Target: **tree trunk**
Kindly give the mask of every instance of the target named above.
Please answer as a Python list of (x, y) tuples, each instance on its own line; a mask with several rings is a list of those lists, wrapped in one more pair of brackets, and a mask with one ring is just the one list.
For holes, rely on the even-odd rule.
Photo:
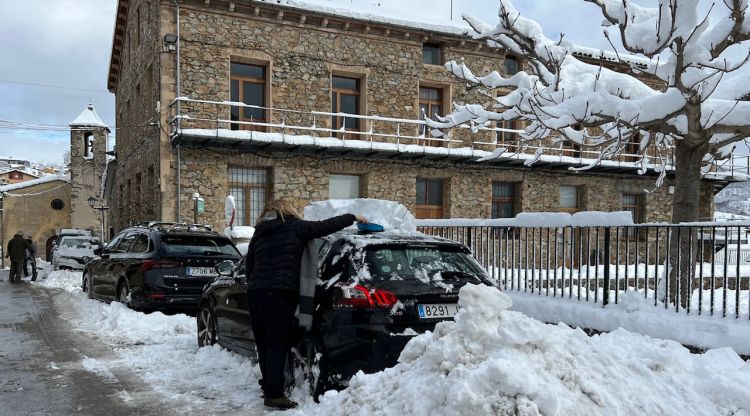
[[(701, 178), (701, 164), (705, 152), (702, 146), (690, 146), (683, 140), (677, 140), (675, 150), (675, 185), (673, 198), (672, 221), (675, 224), (698, 221), (700, 212)], [(693, 229), (688, 227), (674, 230), (671, 236), (669, 264), (670, 269), (669, 278), (669, 301), (673, 304), (686, 308), (691, 291), (692, 276), (696, 259), (695, 252), (691, 249), (697, 246), (697, 235)]]

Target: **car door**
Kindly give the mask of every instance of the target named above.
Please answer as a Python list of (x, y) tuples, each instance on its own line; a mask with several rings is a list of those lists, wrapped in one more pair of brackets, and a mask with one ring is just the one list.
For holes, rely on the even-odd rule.
[(109, 254), (109, 258), (101, 275), (103, 282), (101, 286), (103, 298), (112, 300), (116, 299), (117, 284), (119, 277), (123, 275), (128, 260), (131, 256), (128, 251), (132, 243), (137, 237), (139, 233), (135, 232), (128, 232), (117, 245)]
[(235, 347), (247, 350), (252, 348), (252, 344), (249, 311), (248, 313), (246, 298), (247, 283), (245, 269), (245, 263), (243, 258), (239, 263), (232, 279), (226, 287), (222, 289), (222, 296), (218, 299), (223, 305), (217, 305), (217, 318), (226, 341), (231, 342)]
[(108, 267), (111, 254), (115, 252), (120, 242), (124, 237), (127, 234), (123, 231), (110, 241), (103, 249), (99, 259), (94, 260), (89, 268), (90, 272), (90, 288), (94, 297), (102, 297), (106, 291), (104, 287), (107, 281), (104, 275)]

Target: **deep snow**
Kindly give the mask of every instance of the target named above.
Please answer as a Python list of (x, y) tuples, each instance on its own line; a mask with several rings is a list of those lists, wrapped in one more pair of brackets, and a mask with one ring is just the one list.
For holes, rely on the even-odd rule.
[[(409, 343), (398, 366), (373, 375), (357, 374), (346, 391), (325, 393), (319, 405), (306, 398), (303, 389), (296, 389), (291, 396), (301, 401), (301, 408), (287, 413), (295, 415), (428, 415), (484, 415), (653, 414), (750, 415), (750, 398), (745, 389), (750, 383), (750, 365), (744, 362), (730, 349), (713, 350), (703, 355), (693, 355), (675, 342), (649, 338), (620, 329), (593, 338), (563, 325), (548, 325), (509, 310), (510, 298), (496, 289), (482, 286), (466, 286), (461, 293), (462, 309), (454, 322), (441, 323), (434, 333), (422, 334)], [(249, 360), (218, 347), (197, 349), (195, 319), (184, 315), (143, 314), (126, 309), (121, 304), (107, 304), (90, 300), (80, 290), (80, 272), (55, 272), (35, 284), (58, 291), (56, 304), (62, 316), (80, 330), (112, 346), (117, 358), (109, 360), (85, 358), (84, 366), (102, 377), (110, 377), (119, 366), (135, 372), (179, 412), (207, 414), (258, 414), (264, 411), (256, 382), (259, 370)], [(125, 392), (120, 396), (136, 401)]]

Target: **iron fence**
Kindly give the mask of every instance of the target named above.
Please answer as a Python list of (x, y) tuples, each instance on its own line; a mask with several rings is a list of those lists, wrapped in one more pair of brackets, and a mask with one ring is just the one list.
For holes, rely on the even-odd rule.
[(602, 305), (621, 302), (625, 294), (630, 293), (640, 296), (653, 305), (681, 313), (750, 319), (749, 289), (750, 281), (750, 243), (748, 239), (750, 224), (736, 225), (718, 225), (714, 224), (692, 225), (649, 225), (594, 227), (519, 227), (497, 226), (420, 226), (419, 231), (461, 242), (471, 248), (476, 258), (505, 290), (522, 292), (555, 298), (565, 298)]

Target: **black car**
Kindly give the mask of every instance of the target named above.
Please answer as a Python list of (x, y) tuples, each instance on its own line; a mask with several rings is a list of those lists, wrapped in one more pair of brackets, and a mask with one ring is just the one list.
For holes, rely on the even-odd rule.
[(89, 262), (84, 269), (81, 288), (92, 298), (107, 301), (119, 301), (134, 309), (141, 310), (178, 310), (195, 314), (201, 297), (202, 288), (215, 277), (215, 266), (224, 260), (237, 261), (242, 257), (228, 238), (212, 231), (208, 226), (168, 223), (146, 223), (123, 230), (96, 254), (101, 257)]
[[(303, 368), (314, 398), (328, 388), (344, 385), (359, 369), (369, 374), (394, 365), (407, 342), (415, 335), (433, 329), (438, 322), (452, 318), (458, 310), (458, 290), (467, 283), (481, 283), (496, 286), (465, 245), (449, 240), (425, 235), (395, 235), (391, 233), (360, 234), (344, 231), (317, 241), (321, 278), (315, 294), (316, 309), (312, 331), (307, 334), (300, 333), (290, 361)], [(226, 348), (256, 358), (255, 347), (245, 295), (246, 287), (245, 264), (244, 260), (232, 269), (230, 262), (217, 265), (218, 278), (204, 288), (198, 316), (198, 342), (201, 347), (218, 343)]]

